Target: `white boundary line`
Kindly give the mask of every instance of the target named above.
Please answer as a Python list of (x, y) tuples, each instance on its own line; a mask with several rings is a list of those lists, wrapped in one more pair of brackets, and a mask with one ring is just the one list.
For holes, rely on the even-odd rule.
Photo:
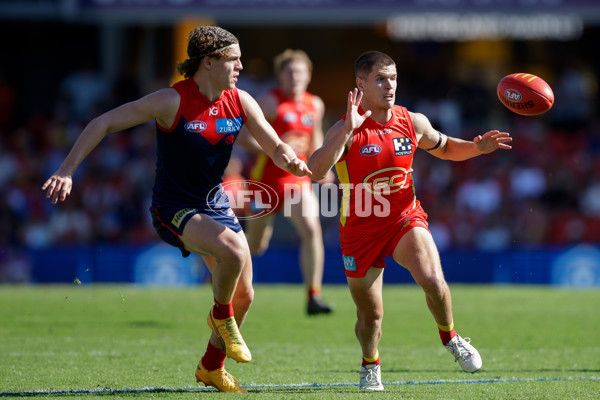
[[(0, 397), (19, 396), (32, 396), (82, 394), (95, 394), (99, 395), (108, 394), (133, 393), (171, 393), (215, 391), (212, 387), (199, 387), (184, 387), (180, 388), (158, 387), (133, 388), (113, 389), (108, 388), (96, 389), (41, 390), (14, 392), (0, 392)], [(534, 382), (580, 381), (600, 381), (600, 377), (593, 376), (591, 377), (569, 377), (547, 378), (518, 378), (496, 379), (454, 380), (410, 381), (383, 382), (384, 385), (393, 386), (428, 385), (449, 384), (470, 384), (493, 383)], [(241, 385), (247, 389), (282, 389), (315, 388), (352, 387), (358, 387), (358, 383), (304, 383), (302, 384), (291, 384), (277, 385), (263, 384)]]

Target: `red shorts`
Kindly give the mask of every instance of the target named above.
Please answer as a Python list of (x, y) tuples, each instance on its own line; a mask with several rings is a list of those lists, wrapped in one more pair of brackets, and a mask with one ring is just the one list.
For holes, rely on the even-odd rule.
[(370, 267), (385, 268), (385, 257), (392, 255), (393, 251), (400, 240), (409, 230), (415, 227), (421, 227), (428, 228), (427, 215), (420, 206), (403, 215), (398, 223), (380, 231), (364, 233), (347, 230), (340, 226), (340, 239), (345, 273), (347, 277), (364, 277)]

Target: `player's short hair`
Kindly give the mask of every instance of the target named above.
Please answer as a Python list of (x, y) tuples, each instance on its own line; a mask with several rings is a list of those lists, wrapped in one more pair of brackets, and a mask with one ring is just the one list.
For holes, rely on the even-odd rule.
[(395, 65), (394, 61), (391, 57), (384, 53), (377, 51), (368, 51), (359, 56), (355, 64), (355, 74), (357, 78), (365, 79), (372, 71), (374, 67), (385, 67)]
[(307, 66), (309, 71), (312, 72), (312, 62), (307, 53), (302, 50), (286, 49), (281, 54), (277, 55), (274, 59), (274, 70), (276, 74), (279, 74), (285, 67), (289, 62), (296, 61), (304, 62)]
[(177, 68), (178, 72), (188, 78), (194, 75), (198, 69), (200, 63), (205, 56), (209, 56), (219, 58), (226, 56), (230, 50), (231, 45), (239, 44), (239, 40), (230, 32), (222, 28), (215, 26), (201, 26), (193, 29), (188, 35), (188, 40), (187, 53), (189, 58), (182, 62), (178, 63)]

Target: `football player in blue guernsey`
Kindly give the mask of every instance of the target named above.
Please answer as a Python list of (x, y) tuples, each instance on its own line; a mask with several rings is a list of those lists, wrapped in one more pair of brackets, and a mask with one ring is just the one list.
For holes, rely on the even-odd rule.
[(72, 177), (77, 167), (107, 134), (124, 130), (155, 119), (157, 136), (157, 163), (151, 210), (154, 225), (160, 237), (168, 243), (179, 248), (184, 258), (191, 253), (209, 257), (213, 262), (207, 262), (212, 274), (214, 305), (208, 315), (208, 324), (212, 331), (205, 355), (201, 359), (196, 370), (196, 380), (225, 392), (247, 392), (224, 368), (225, 357), (244, 363), (251, 361), (251, 354), (239, 331), (253, 300), (251, 256), (246, 238), (221, 185), (223, 174), (230, 158), (233, 144), (244, 123), (256, 140), (277, 166), (297, 176), (311, 175), (306, 164), (298, 158), (290, 146), (282, 142), (263, 114), (255, 100), (246, 91), (236, 89), (237, 78), (242, 68), (239, 41), (233, 34), (219, 27), (204, 26), (193, 29), (188, 36), (188, 59), (178, 65), (178, 70), (185, 78), (169, 88), (161, 89), (137, 100), (120, 106), (92, 120), (84, 129), (60, 167), (42, 186), (52, 203), (65, 201), (72, 188)]

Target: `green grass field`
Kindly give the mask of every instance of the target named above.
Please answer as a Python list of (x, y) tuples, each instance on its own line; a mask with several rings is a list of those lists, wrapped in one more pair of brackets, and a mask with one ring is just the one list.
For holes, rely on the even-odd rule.
[[(420, 288), (413, 285), (389, 285), (384, 287), (385, 309), (383, 336), (380, 346), (385, 393), (363, 393), (358, 391), (360, 349), (354, 334), (355, 310), (346, 285), (324, 287), (325, 297), (337, 304), (336, 313), (331, 316), (309, 317), (304, 314), (304, 292), (301, 286), (275, 285), (257, 285), (255, 302), (242, 331), (255, 359), (249, 364), (237, 364), (229, 359), (225, 366), (249, 391), (251, 396), (262, 399), (353, 399), (368, 396), (390, 399), (600, 399), (600, 290), (579, 291), (533, 286), (452, 286), (456, 329), (462, 336), (470, 336), (483, 357), (484, 368), (476, 374), (465, 374), (441, 345), (435, 324), (428, 311)], [(195, 366), (205, 349), (209, 333), (205, 318), (213, 299), (208, 286), (177, 289), (142, 288), (133, 286), (70, 285), (66, 286), (0, 286), (0, 395), (4, 397), (76, 398), (145, 398), (192, 399), (226, 396), (235, 398), (249, 395), (223, 394), (197, 386), (194, 377)]]

